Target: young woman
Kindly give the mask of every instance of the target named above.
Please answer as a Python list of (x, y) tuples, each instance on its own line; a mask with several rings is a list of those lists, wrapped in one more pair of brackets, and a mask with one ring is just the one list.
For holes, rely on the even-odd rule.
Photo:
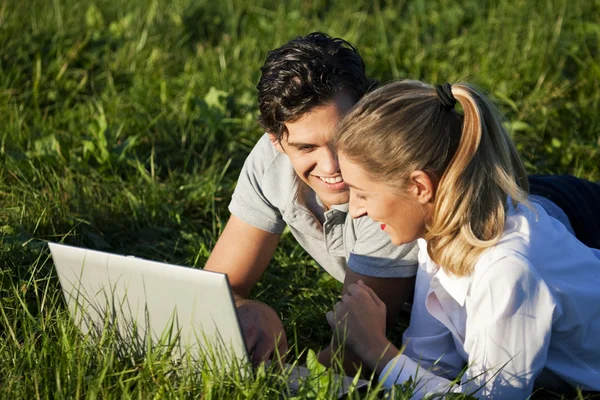
[[(336, 143), (342, 175), (351, 189), (350, 212), (355, 219), (366, 215), (378, 223), (396, 245), (417, 241), (419, 246), (419, 267), (410, 325), (405, 333), (402, 354), (385, 336), (385, 306), (370, 288), (361, 282), (348, 287), (347, 293), (327, 316), (329, 324), (339, 332), (345, 332), (345, 343), (371, 368), (376, 371), (387, 388), (412, 378), (417, 384), (416, 398), (434, 393), (463, 392), (486, 398), (512, 399), (529, 397), (535, 385), (600, 390), (600, 251), (587, 246), (576, 238), (564, 223), (553, 217), (529, 197), (527, 176), (522, 163), (497, 111), (488, 99), (466, 83), (433, 87), (416, 81), (402, 81), (386, 85), (364, 97), (337, 127)], [(574, 181), (574, 190), (600, 192), (600, 188), (589, 182)], [(588, 202), (590, 221), (600, 218), (600, 203)], [(462, 112), (455, 110), (456, 103), (460, 104)], [(586, 232), (593, 239), (599, 235)]]

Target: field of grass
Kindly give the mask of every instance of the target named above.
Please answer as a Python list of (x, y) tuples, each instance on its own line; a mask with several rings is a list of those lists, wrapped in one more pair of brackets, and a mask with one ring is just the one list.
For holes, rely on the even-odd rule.
[[(249, 380), (192, 371), (173, 366), (159, 352), (144, 360), (116, 356), (111, 337), (95, 345), (84, 341), (69, 320), (45, 242), (52, 241), (202, 268), (228, 217), (227, 207), (241, 164), (261, 133), (257, 123), (256, 85), (267, 51), (298, 35), (318, 30), (355, 42), (365, 59), (369, 75), (381, 81), (408, 77), (438, 83), (462, 80), (476, 83), (488, 91), (502, 109), (530, 173), (566, 173), (600, 181), (600, 0), (496, 1), (379, 1), (367, 6), (356, 0), (226, 1), (156, 0), (3, 0), (0, 7), (0, 398), (280, 398), (282, 390), (275, 374), (266, 373)], [(330, 335), (324, 314), (334, 303), (342, 287), (309, 258), (290, 235), (285, 235), (272, 264), (252, 296), (270, 304), (280, 313), (300, 361), (305, 363), (306, 349), (326, 346)], [(300, 397), (324, 398), (327, 392), (317, 380), (306, 384)], [(373, 389), (368, 397), (381, 396)], [(402, 323), (394, 336), (400, 337)]]

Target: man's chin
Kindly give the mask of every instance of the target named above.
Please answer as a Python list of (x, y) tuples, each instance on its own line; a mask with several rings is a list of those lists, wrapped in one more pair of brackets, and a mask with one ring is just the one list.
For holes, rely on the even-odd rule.
[(320, 193), (317, 193), (322, 202), (329, 206), (339, 205), (343, 205), (348, 203), (349, 201), (349, 195), (347, 194), (342, 193), (336, 194), (330, 194), (328, 195)]
[(316, 193), (320, 200), (328, 206), (337, 205), (341, 205), (349, 203), (350, 194), (349, 190), (346, 186), (343, 190), (329, 190), (320, 182), (311, 179), (305, 181)]

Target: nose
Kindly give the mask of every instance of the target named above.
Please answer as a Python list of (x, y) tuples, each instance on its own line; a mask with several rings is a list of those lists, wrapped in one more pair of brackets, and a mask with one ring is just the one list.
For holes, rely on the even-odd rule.
[(328, 146), (323, 148), (323, 153), (321, 158), (319, 161), (319, 166), (323, 173), (331, 175), (336, 174), (339, 170), (339, 164), (336, 151)]
[(353, 196), (351, 194), (349, 204), (349, 213), (351, 217), (355, 219), (363, 216), (367, 215), (367, 211), (365, 207), (361, 204), (360, 205), (361, 202)]

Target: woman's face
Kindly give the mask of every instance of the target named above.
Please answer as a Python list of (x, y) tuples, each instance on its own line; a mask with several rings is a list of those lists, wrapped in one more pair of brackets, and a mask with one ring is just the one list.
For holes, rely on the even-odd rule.
[(409, 243), (425, 235), (426, 222), (433, 211), (433, 206), (428, 201), (431, 197), (424, 198), (423, 189), (417, 181), (411, 181), (407, 188), (402, 189), (377, 181), (370, 177), (362, 167), (346, 158), (343, 153), (339, 153), (339, 162), (344, 181), (350, 189), (350, 215), (354, 218), (366, 216), (381, 224), (381, 228), (390, 236), (392, 242), (397, 245)]

